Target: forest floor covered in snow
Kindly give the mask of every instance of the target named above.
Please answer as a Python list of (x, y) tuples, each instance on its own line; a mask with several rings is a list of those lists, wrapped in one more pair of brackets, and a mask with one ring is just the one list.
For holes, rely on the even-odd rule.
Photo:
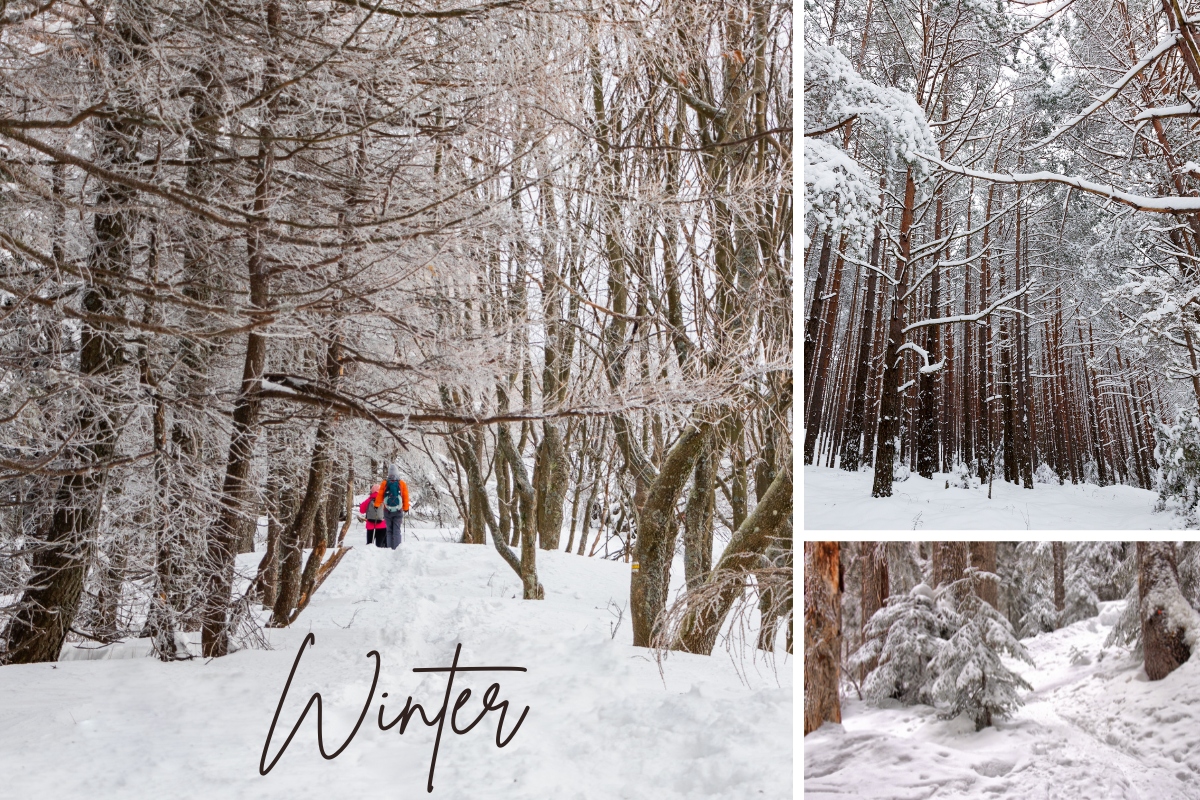
[[(629, 564), (554, 552), (537, 553), (545, 601), (522, 601), (517, 577), (492, 548), (448, 543), (448, 531), (416, 528), (395, 552), (364, 546), (361, 522), (347, 536), (353, 547), (290, 629), (267, 630), (272, 650), (244, 649), (220, 659), (164, 663), (146, 656), (146, 639), (87, 653), (66, 649), (64, 662), (0, 667), (0, 748), (6, 766), (0, 796), (19, 798), (411, 798), (789, 798), (793, 788), (793, 663), (790, 656), (732, 658), (720, 645), (712, 657), (672, 653), (660, 670), (650, 651), (632, 646), (628, 612)], [(507, 737), (525, 706), (529, 715), (503, 751), (496, 746), (496, 711), (466, 736), (443, 732), (430, 796), (425, 788), (436, 731), (414, 716), (403, 736), (376, 724), (381, 702), (390, 722), (410, 695), (434, 717), (446, 691), (445, 673), (413, 673), (413, 667), (446, 667), (460, 642), (460, 666), (523, 666), (529, 672), (457, 673), (454, 687), (474, 690), (458, 718), (460, 728), (475, 717), (488, 684), (500, 682), (499, 700), (510, 701), (503, 733)], [(352, 729), (371, 687), (375, 649), (383, 661), (378, 686), (361, 729), (342, 755), (328, 762), (318, 755), (313, 711), (271, 773), (260, 777), (258, 760), (297, 650), (310, 630), (316, 636), (296, 671), (269, 754), (273, 758), (313, 691), (323, 696), (325, 748), (333, 752)], [(251, 573), (260, 554), (239, 557), (239, 569)]]
[(1102, 604), (1101, 615), (1023, 641), (1037, 666), (1006, 659), (1034, 688), (1024, 694), (1025, 704), (1011, 717), (977, 733), (965, 717), (942, 721), (930, 706), (874, 707), (852, 698), (844, 702), (842, 725), (828, 723), (804, 738), (804, 797), (808, 800), (928, 800), (932, 798), (1027, 798), (1039, 800), (1193, 800), (1200, 796), (1200, 660), (1194, 658), (1161, 681), (1149, 682), (1139, 660), (1121, 648), (1101, 649), (1124, 601)]
[(936, 472), (932, 480), (915, 475), (895, 484), (891, 498), (872, 498), (873, 473), (869, 468), (853, 473), (833, 468), (804, 466), (804, 525), (806, 530), (1002, 530), (1124, 530), (1175, 529), (1183, 527), (1182, 520), (1174, 513), (1153, 511), (1158, 498), (1157, 492), (1121, 485), (1036, 483), (1031, 490), (998, 479), (993, 483), (991, 500), (986, 484), (969, 489), (955, 486), (956, 476)]

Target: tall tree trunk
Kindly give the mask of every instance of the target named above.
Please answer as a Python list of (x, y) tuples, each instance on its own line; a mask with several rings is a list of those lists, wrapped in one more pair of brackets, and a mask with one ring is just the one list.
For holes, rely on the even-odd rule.
[(1141, 606), (1142, 634), (1145, 671), (1150, 680), (1161, 680), (1189, 659), (1191, 654), (1180, 619), (1171, 619), (1172, 607), (1191, 610), (1179, 590), (1175, 542), (1140, 542), (1136, 544), (1137, 551), (1139, 598)]
[[(115, 457), (118, 429), (108, 410), (111, 400), (106, 395), (125, 361), (123, 337), (111, 320), (124, 317), (123, 299), (112, 289), (129, 273), (133, 259), (136, 192), (118, 184), (103, 184), (96, 199), (93, 229), (95, 240), (88, 256), (87, 281), (81, 289), (83, 318), (79, 328), (79, 384), (93, 397), (79, 402), (72, 435), (65, 441), (80, 443), (67, 450), (85, 470), (58, 478), (50, 503), (52, 511), (40, 542), (34, 543), (31, 576), (3, 637), (6, 643), (0, 663), (12, 664), (56, 661), (80, 605), (100, 518), (109, 462)], [(97, 124), (96, 159), (110, 168), (123, 171), (137, 161), (139, 128), (128, 119), (114, 120), (103, 118)], [(139, 48), (145, 43), (127, 21), (117, 20), (114, 30), (121, 42)], [(130, 57), (125, 47), (115, 46), (106, 56), (113, 70), (125, 65)], [(91, 275), (108, 275), (108, 279), (92, 283)]]
[(318, 512), (325, 490), (325, 480), (329, 462), (329, 452), (332, 447), (332, 420), (328, 416), (319, 423), (309, 465), (306, 487), (295, 517), (280, 538), (281, 563), (279, 581), (271, 625), (284, 628), (289, 624), (291, 613), (297, 606), (301, 593), (303, 549), (311, 544), (317, 531), (324, 542), (323, 520), (317, 520)]
[[(970, 542), (970, 556), (971, 566), (981, 571), (995, 574), (997, 569), (997, 547), (995, 542)], [(993, 607), (998, 609), (998, 583), (994, 580), (981, 580), (976, 583), (975, 590), (978, 596)]]
[[(306, 486), (295, 518), (281, 537), (281, 558), (280, 577), (271, 624), (280, 628), (290, 624), (292, 613), (298, 606), (306, 580), (311, 585), (324, 554), (327, 534), (325, 527), (326, 519), (319, 512), (327, 493), (327, 481), (335, 448), (334, 431), (337, 421), (334, 412), (327, 410), (322, 413), (318, 426), (311, 455)], [(328, 384), (336, 389), (341, 370), (339, 338), (335, 335), (326, 345), (325, 377)], [(302, 550), (310, 545), (313, 549), (308, 564), (301, 572)]]
[(804, 736), (817, 729), (826, 721), (841, 723), (841, 714), (839, 691), (839, 668), (841, 657), (841, 577), (839, 567), (839, 547), (837, 542), (806, 542), (804, 546), (805, 561), (804, 580), (805, 655), (804, 660)]
[(546, 420), (543, 424), (543, 436), (536, 453), (533, 478), (533, 487), (535, 492), (537, 539), (540, 547), (545, 550), (559, 550), (563, 518), (564, 504), (569, 486), (570, 463), (565, 450), (558, 424)]
[(909, 275), (909, 262), (912, 248), (911, 233), (914, 219), (915, 197), (915, 183), (911, 168), (906, 173), (904, 201), (902, 209), (899, 234), (900, 252), (896, 268), (897, 276), (890, 300), (890, 311), (884, 355), (879, 424), (872, 493), (872, 497), (888, 497), (892, 495), (893, 473), (896, 457), (896, 448), (902, 404), (900, 389), (899, 348), (902, 343), (906, 318), (905, 303), (901, 299), (907, 291)]
[(804, 453), (804, 464), (813, 464), (817, 458), (816, 448), (824, 423), (825, 395), (835, 339), (840, 301), (840, 286), (843, 272), (844, 258), (842, 254), (846, 241), (845, 234), (839, 238), (838, 254), (835, 262), (832, 285), (828, 296), (821, 299), (824, 306), (823, 318), (817, 338), (818, 357), (812, 372), (812, 388), (806, 383), (805, 391), (809, 394), (805, 426)]
[[(854, 374), (854, 385), (851, 395), (851, 410), (843, 441), (840, 463), (841, 470), (857, 471), (863, 460), (863, 431), (868, 422), (867, 408), (871, 399), (868, 395), (872, 333), (874, 329), (877, 273), (873, 269), (867, 277), (867, 291), (862, 320), (862, 327)], [(868, 262), (878, 268), (881, 240), (881, 226), (876, 225)]]
[(666, 607), (670, 570), (678, 528), (675, 510), (678, 498), (709, 435), (711, 425), (705, 421), (688, 425), (668, 452), (661, 469), (651, 484), (637, 519), (630, 592), (630, 604), (634, 646), (651, 647), (656, 623)]
[(544, 589), (538, 580), (536, 568), (536, 521), (534, 517), (534, 492), (524, 464), (508, 430), (507, 425), (501, 424), (497, 436), (499, 450), (502, 457), (507, 459), (512, 469), (513, 482), (517, 497), (519, 510), (518, 519), (521, 553), (519, 575), (522, 581), (524, 599), (544, 599)]
[(766, 494), (735, 532), (717, 564), (705, 582), (719, 586), (716, 596), (701, 604), (690, 604), (671, 644), (672, 648), (700, 654), (711, 654), (722, 626), (735, 602), (744, 594), (745, 583), (737, 578), (762, 565), (763, 556), (773, 545), (784, 552), (791, 547), (792, 490), (791, 469), (781, 469)]
[(1053, 589), (1055, 610), (1061, 615), (1065, 607), (1065, 559), (1066, 551), (1065, 542), (1052, 542), (1053, 570)]
[(818, 267), (813, 286), (813, 294), (805, 327), (803, 348), (805, 392), (805, 409), (807, 409), (812, 385), (813, 370), (818, 352), (818, 339), (820, 335), (823, 316), (825, 286), (827, 279), (833, 240), (833, 233), (825, 231), (818, 261)]
[[(933, 542), (932, 556), (934, 589), (949, 585), (963, 578), (968, 562), (968, 546), (966, 542), (948, 541)], [(960, 599), (965, 594), (965, 589), (955, 590), (955, 596)]]
[[(261, 328), (255, 327), (248, 333), (241, 384), (232, 414), (233, 426), (221, 496), (221, 508), (208, 540), (202, 593), (202, 652), (205, 659), (223, 656), (229, 652), (228, 614), (231, 607), (234, 566), (238, 537), (252, 491), (248, 481), (255, 445), (259, 431), (260, 386), (265, 366), (268, 341)], [(264, 232), (260, 226), (251, 229), (247, 237), (247, 255), (250, 306), (257, 312), (266, 312), (270, 305), (270, 266), (264, 250)], [(263, 124), (259, 132), (259, 148), (253, 206), (254, 213), (260, 219), (264, 217), (268, 208), (274, 169), (274, 148), (269, 124)], [(272, 0), (267, 6), (267, 28), (273, 31), (278, 25), (281, 11), (277, 0)]]
[(686, 505), (684, 521), (684, 560), (686, 584), (689, 590), (698, 586), (707, 578), (712, 562), (714, 505), (715, 501), (716, 457), (711, 440), (706, 442), (695, 464), (692, 485)]
[[(861, 575), (860, 626), (864, 629), (874, 614), (886, 604), (889, 593), (889, 582), (887, 548), (887, 542), (861, 542), (860, 547), (860, 562), (862, 571)], [(875, 666), (873, 662), (863, 666), (859, 676), (860, 683)]]
[[(917, 382), (919, 405), (917, 427), (917, 472), (922, 477), (931, 479), (938, 466), (939, 415), (938, 392), (939, 386), (938, 373), (918, 373)], [(940, 270), (935, 260), (942, 258), (942, 252), (932, 254), (935, 261), (931, 274), (927, 313), (930, 320), (939, 317), (941, 308), (941, 293)], [(937, 362), (940, 351), (940, 325), (925, 328), (924, 347), (932, 364)], [(943, 194), (939, 191), (935, 203), (934, 240), (941, 240), (944, 208)]]

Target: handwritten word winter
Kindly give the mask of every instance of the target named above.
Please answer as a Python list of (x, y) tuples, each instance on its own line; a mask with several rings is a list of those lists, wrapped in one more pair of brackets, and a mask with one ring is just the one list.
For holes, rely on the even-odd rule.
[[(375, 665), (371, 687), (357, 722), (344, 743), (331, 753), (326, 752), (323, 736), (322, 699), (320, 692), (313, 693), (284, 742), (270, 763), (266, 763), (271, 742), (289, 689), (306, 647), (315, 643), (315, 635), (309, 632), (302, 643), (286, 682), (268, 732), (259, 765), (260, 774), (265, 776), (273, 769), (295, 736), (309, 711), (316, 704), (318, 750), (327, 761), (336, 758), (349, 746), (367, 715), (378, 683), (381, 663), (379, 653), (374, 650), (367, 653), (367, 658), (374, 657)], [(528, 671), (522, 666), (459, 666), (461, 643), (456, 646), (452, 664), (447, 667), (413, 667), (415, 673), (448, 672), (448, 678), (443, 703), (439, 711), (431, 718), (427, 716), (424, 707), (409, 696), (402, 711), (388, 723), (384, 722), (385, 706), (380, 702), (377, 723), (380, 730), (386, 731), (399, 724), (399, 732), (402, 736), (413, 715), (419, 713), (422, 722), (429, 727), (437, 726), (427, 783), (427, 792), (432, 792), (435, 767), (451, 697), (455, 675), (464, 672)], [(461, 735), (468, 733), (491, 711), (500, 711), (496, 732), (496, 747), (504, 748), (516, 734), (530, 709), (527, 705), (506, 737), (502, 734), (509, 701), (497, 701), (501, 685), (497, 682), (490, 685), (482, 696), (483, 710), (465, 727), (459, 727), (457, 715), (470, 700), (471, 692), (468, 688), (459, 693), (449, 714), (452, 732)], [(381, 698), (386, 699), (389, 693), (383, 691)]]

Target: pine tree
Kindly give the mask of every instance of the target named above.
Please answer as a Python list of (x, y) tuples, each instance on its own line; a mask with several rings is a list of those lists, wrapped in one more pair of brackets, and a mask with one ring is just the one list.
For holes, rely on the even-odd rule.
[(1053, 550), (1051, 542), (1021, 542), (1017, 548), (1017, 561), (1014, 573), (1020, 611), (1016, 628), (1022, 638), (1054, 630), (1058, 627), (1059, 613), (1054, 604), (1053, 565)]
[(864, 630), (865, 643), (850, 659), (850, 669), (859, 670), (875, 664), (863, 684), (863, 696), (875, 702), (890, 698), (898, 700), (905, 705), (930, 702), (929, 685), (932, 679), (930, 664), (949, 634), (934, 602), (934, 591), (924, 583), (917, 585), (908, 595), (891, 595), (887, 605), (873, 615)]
[(1126, 593), (1128, 581), (1123, 579), (1124, 542), (1095, 541), (1068, 544), (1065, 574), (1065, 604), (1060, 621), (1063, 626), (1098, 615), (1100, 601), (1118, 599)]
[(1157, 485), (1159, 492), (1158, 510), (1174, 509), (1192, 524), (1196, 522), (1197, 507), (1200, 502), (1200, 413), (1190, 410), (1183, 410), (1174, 425), (1167, 425), (1160, 422), (1155, 425), (1155, 459), (1159, 465)]
[(1021, 676), (1007, 668), (999, 658), (1003, 653), (1033, 664), (1027, 651), (1016, 638), (1011, 625), (999, 612), (973, 592), (968, 592), (955, 610), (942, 603), (943, 612), (956, 629), (939, 650), (928, 667), (937, 677), (930, 688), (932, 701), (942, 712), (943, 718), (952, 718), (964, 713), (974, 720), (977, 730), (992, 725), (994, 717), (1007, 715), (1024, 703), (1016, 691), (1033, 689)]

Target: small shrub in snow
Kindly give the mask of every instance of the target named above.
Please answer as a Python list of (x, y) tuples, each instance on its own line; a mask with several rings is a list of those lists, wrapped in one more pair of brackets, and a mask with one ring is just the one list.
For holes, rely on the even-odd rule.
[(1042, 462), (1037, 468), (1033, 476), (1035, 483), (1048, 484), (1062, 484), (1063, 482), (1059, 476), (1047, 463)]
[(1029, 654), (1016, 638), (1009, 622), (989, 604), (974, 594), (968, 594), (953, 613), (958, 623), (957, 628), (930, 663), (930, 670), (938, 676), (930, 689), (934, 705), (941, 709), (943, 718), (951, 718), (965, 713), (974, 720), (977, 731), (992, 724), (993, 718), (1006, 716), (1023, 703), (1016, 689), (1033, 689), (1022, 677), (1008, 669), (1000, 659), (1000, 654), (1007, 654), (1032, 664)]
[(964, 462), (959, 462), (950, 481), (952, 487), (964, 489), (974, 489), (980, 487), (980, 481), (973, 473), (971, 466)]
[(1174, 425), (1167, 425), (1158, 420), (1155, 425), (1155, 457), (1159, 466), (1157, 480), (1159, 495), (1157, 510), (1161, 511), (1173, 507), (1190, 521), (1195, 521), (1197, 505), (1200, 501), (1200, 414), (1194, 411), (1183, 411)]

